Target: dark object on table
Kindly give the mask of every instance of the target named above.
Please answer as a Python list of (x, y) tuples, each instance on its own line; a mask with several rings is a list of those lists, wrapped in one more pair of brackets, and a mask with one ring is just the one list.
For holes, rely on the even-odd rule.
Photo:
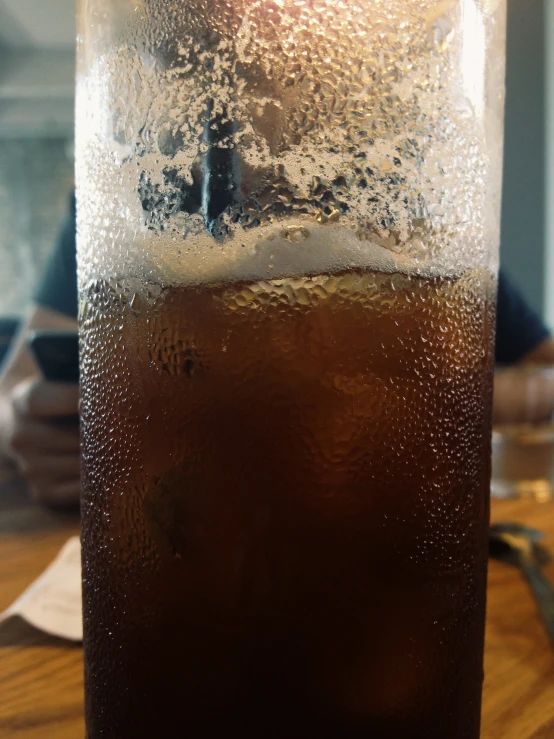
[(541, 531), (515, 523), (501, 523), (491, 526), (489, 538), (489, 554), (493, 558), (519, 568), (527, 580), (535, 598), (543, 621), (553, 647), (554, 647), (554, 587), (542, 572), (541, 566), (550, 560), (550, 553), (539, 543), (542, 536)]

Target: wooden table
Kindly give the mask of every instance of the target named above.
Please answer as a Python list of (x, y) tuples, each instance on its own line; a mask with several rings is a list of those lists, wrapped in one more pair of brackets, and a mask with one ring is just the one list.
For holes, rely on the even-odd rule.
[[(518, 572), (508, 566), (491, 562), (489, 580), (482, 737), (486, 739), (552, 739), (554, 735), (554, 656), (527, 588)], [(82, 667), (82, 648), (42, 635), (19, 621), (13, 620), (0, 626), (0, 737), (10, 739), (78, 739), (84, 737)], [(55, 556), (65, 541), (79, 529), (75, 516), (50, 513), (28, 503), (21, 485), (13, 475), (0, 473), (0, 611), (7, 607), (42, 571)], [(545, 530), (548, 544), (554, 551), (554, 505), (518, 501), (493, 503), (492, 520), (517, 520)], [(554, 582), (554, 566), (547, 572)]]
[[(83, 702), (83, 667), (82, 648), (42, 634), (18, 619), (13, 619), (0, 625), (0, 738), (5, 739), (31, 737), (35, 739), (82, 739), (84, 735)], [(7, 608), (44, 569), (56, 555), (65, 541), (78, 531), (78, 516), (48, 512), (29, 502), (25, 489), (14, 473), (0, 468), (0, 612)]]

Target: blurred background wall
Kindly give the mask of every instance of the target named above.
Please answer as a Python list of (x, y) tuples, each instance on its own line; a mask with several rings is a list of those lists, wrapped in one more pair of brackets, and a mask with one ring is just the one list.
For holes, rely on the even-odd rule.
[(546, 181), (547, 223), (545, 247), (547, 268), (546, 277), (546, 294), (545, 299), (547, 320), (550, 326), (554, 328), (554, 0), (547, 0), (545, 31), (546, 35), (546, 111), (546, 146), (547, 162)]
[(546, 316), (547, 283), (546, 276), (546, 227), (547, 223), (546, 196), (547, 170), (546, 162), (547, 106), (546, 88), (547, 72), (547, 8), (554, 0), (508, 0), (507, 71), (507, 84), (501, 261), (512, 278), (522, 290), (529, 303), (539, 312)]
[(75, 0), (0, 0), (0, 317), (20, 316), (31, 298), (56, 235), (61, 218), (67, 206), (67, 196), (73, 185), (73, 141)]

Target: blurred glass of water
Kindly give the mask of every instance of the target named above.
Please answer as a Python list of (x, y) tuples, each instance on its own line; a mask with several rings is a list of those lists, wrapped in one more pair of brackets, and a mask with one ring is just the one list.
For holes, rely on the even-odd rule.
[(531, 366), (501, 370), (497, 374), (495, 380), (494, 426), (492, 448), (492, 472), (491, 495), (497, 498), (513, 498), (522, 497), (545, 501), (553, 499), (554, 493), (554, 367)]

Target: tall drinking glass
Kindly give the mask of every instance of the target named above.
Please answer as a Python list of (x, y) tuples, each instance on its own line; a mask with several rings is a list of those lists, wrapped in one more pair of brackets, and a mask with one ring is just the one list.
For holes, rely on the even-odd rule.
[(451, 739), (478, 738), (481, 697), (490, 457), (491, 380), (501, 172), (505, 2), (493, 0), (80, 0), (77, 118), (78, 239), (81, 343), (83, 468), (82, 536), (87, 731), (89, 739), (163, 737), (270, 739)]

